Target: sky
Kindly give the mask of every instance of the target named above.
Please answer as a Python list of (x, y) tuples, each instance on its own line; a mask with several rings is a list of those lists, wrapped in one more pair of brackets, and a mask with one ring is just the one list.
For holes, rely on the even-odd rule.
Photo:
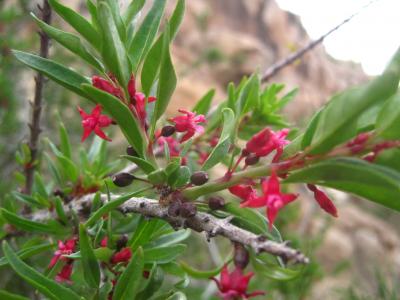
[[(336, 59), (345, 60), (350, 60), (361, 63), (364, 70), (367, 74), (374, 75), (381, 73), (393, 54), (400, 45), (400, 0), (377, 0), (349, 22), (331, 35), (324, 41), (324, 45), (328, 53)], [(281, 8), (292, 12), (300, 16), (303, 25), (312, 39), (316, 39), (367, 4), (371, 0), (276, 0)]]

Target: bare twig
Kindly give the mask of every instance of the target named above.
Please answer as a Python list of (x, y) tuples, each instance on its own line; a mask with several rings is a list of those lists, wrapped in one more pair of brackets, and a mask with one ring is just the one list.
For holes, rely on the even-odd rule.
[[(190, 218), (175, 217), (168, 215), (168, 207), (160, 205), (158, 201), (145, 198), (137, 198), (133, 197), (118, 208), (120, 212), (124, 214), (131, 213), (138, 213), (144, 216), (158, 218), (166, 220), (175, 228), (190, 228), (198, 232), (205, 232), (208, 239), (217, 236), (222, 236), (234, 242), (238, 242), (242, 244), (250, 247), (257, 253), (264, 252), (281, 257), (286, 261), (297, 263), (307, 264), (309, 260), (306, 256), (299, 251), (289, 247), (287, 242), (281, 243), (269, 240), (265, 236), (261, 236), (245, 230), (230, 223), (233, 218), (220, 219), (210, 214), (202, 212), (198, 212), (195, 216)], [(70, 202), (65, 208), (66, 213), (73, 211), (84, 216), (91, 204), (94, 197), (93, 193)], [(45, 209), (34, 213), (31, 217), (32, 220), (42, 222), (55, 217), (54, 214)], [(102, 201), (106, 201), (107, 195), (101, 195)], [(113, 195), (111, 197), (113, 200), (119, 196)]]
[[(30, 194), (32, 189), (35, 166), (38, 155), (38, 144), (39, 136), (41, 131), (40, 126), (40, 121), (42, 106), (43, 89), (45, 81), (44, 76), (38, 72), (35, 77), (35, 91), (33, 103), (31, 104), (32, 108), (31, 123), (29, 124), (30, 132), (30, 137), (28, 145), (30, 150), (31, 156), (30, 162), (25, 167), (25, 172), (26, 180), (24, 190), (25, 194)], [(39, 55), (44, 58), (48, 57), (50, 42), (50, 38), (42, 31), (39, 32), (40, 40), (40, 51)], [(45, 23), (50, 24), (52, 11), (50, 6), (47, 0), (43, 0), (42, 6), (38, 6), (41, 16), (41, 18)]]
[(278, 73), (284, 68), (290, 65), (317, 46), (322, 43), (325, 39), (327, 37), (344, 25), (350, 21), (356, 16), (369, 6), (379, 0), (373, 0), (368, 3), (364, 6), (361, 9), (344, 20), (339, 24), (324, 34), (316, 40), (312, 41), (304, 47), (293, 53), (269, 67), (264, 73), (261, 79), (263, 83), (267, 81)]

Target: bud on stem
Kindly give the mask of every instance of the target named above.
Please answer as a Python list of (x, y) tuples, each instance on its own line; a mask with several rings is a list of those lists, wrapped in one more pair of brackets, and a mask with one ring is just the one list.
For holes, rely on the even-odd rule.
[(115, 185), (119, 187), (125, 187), (130, 185), (136, 177), (128, 173), (121, 173), (114, 175), (112, 178), (112, 180)]
[(192, 184), (199, 186), (204, 184), (208, 181), (209, 177), (207, 173), (203, 171), (200, 171), (193, 173), (190, 179)]

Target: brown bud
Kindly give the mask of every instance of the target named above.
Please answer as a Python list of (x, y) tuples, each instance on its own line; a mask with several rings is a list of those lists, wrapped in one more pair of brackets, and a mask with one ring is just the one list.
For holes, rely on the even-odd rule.
[(112, 177), (112, 180), (115, 185), (119, 187), (125, 187), (131, 184), (135, 178), (136, 177), (128, 173), (118, 173)]
[(235, 266), (243, 270), (244, 269), (245, 269), (249, 262), (249, 254), (245, 247), (241, 244), (239, 243), (235, 243), (234, 246), (234, 262)]
[(245, 149), (242, 149), (241, 155), (244, 157), (248, 156), (250, 153), (247, 149), (243, 148)]
[(53, 192), (53, 195), (57, 197), (57, 196), (61, 198), (64, 198), (65, 195), (63, 191), (62, 190), (57, 188), (57, 190), (56, 188)]
[(171, 203), (168, 208), (168, 215), (172, 217), (178, 217), (180, 213), (180, 209), (182, 205), (181, 201), (175, 201)]
[(126, 150), (127, 155), (132, 156), (133, 156), (137, 157), (138, 155), (138, 154), (135, 149), (131, 146), (128, 146)]
[(245, 161), (246, 165), (253, 165), (258, 163), (259, 159), (259, 157), (253, 153), (251, 153), (246, 157)]
[(126, 247), (128, 240), (128, 236), (125, 234), (124, 234), (116, 241), (116, 245), (117, 251), (118, 251), (125, 247)]
[(208, 205), (211, 210), (217, 210), (223, 208), (225, 204), (225, 201), (223, 197), (219, 196), (213, 196), (208, 199)]
[(209, 178), (207, 173), (203, 171), (198, 171), (194, 173), (193, 173), (190, 179), (192, 184), (199, 186), (205, 184), (207, 182)]
[(190, 218), (195, 216), (197, 212), (197, 208), (193, 203), (189, 202), (186, 202), (181, 204), (179, 212), (181, 217), (186, 218)]
[(161, 136), (166, 137), (168, 137), (174, 134), (176, 130), (174, 126), (168, 125), (166, 126), (164, 126), (161, 131)]

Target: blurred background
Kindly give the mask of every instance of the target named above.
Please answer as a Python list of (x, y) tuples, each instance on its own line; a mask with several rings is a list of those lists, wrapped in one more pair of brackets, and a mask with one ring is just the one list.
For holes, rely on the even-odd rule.
[[(224, 100), (227, 83), (232, 81), (238, 83), (242, 77), (257, 71), (262, 72), (270, 65), (306, 45), (365, 5), (369, 1), (221, 0), (188, 0), (185, 19), (173, 47), (173, 56), (178, 75), (178, 86), (168, 113), (173, 115), (178, 108), (189, 108), (211, 88), (217, 88), (217, 100)], [(307, 192), (294, 205), (287, 207), (280, 216), (277, 224), (285, 239), (289, 239), (311, 256), (313, 263), (302, 269), (299, 278), (289, 282), (255, 280), (251, 287), (268, 291), (266, 299), (400, 299), (400, 228), (399, 217), (396, 213), (334, 191), (330, 191), (339, 211), (339, 218), (334, 220), (321, 213)], [(273, 78), (270, 82), (285, 83), (286, 92), (298, 87), (299, 93), (286, 110), (290, 122), (301, 128), (307, 119), (336, 92), (368, 80), (369, 76), (380, 71), (400, 43), (395, 27), (399, 28), (399, 1), (382, 1), (368, 7), (364, 12), (327, 39), (326, 46), (320, 45)], [(18, 49), (37, 53), (39, 45), (36, 27), (28, 13), (37, 11), (36, 4), (40, 1), (18, 0), (0, 0), (0, 198), (18, 186), (18, 167), (14, 160), (15, 153), (28, 137), (28, 123), (34, 88), (33, 73), (13, 59), (10, 49)], [(79, 104), (85, 108), (86, 102), (49, 81), (45, 89), (45, 102), (42, 121), (42, 138), (57, 136), (56, 125), (59, 115), (66, 125), (74, 144), (79, 145), (81, 132), (80, 118), (75, 107)], [(228, 246), (218, 240), (208, 245), (203, 239), (193, 238), (187, 252), (198, 255), (185, 258), (201, 269), (212, 268), (224, 261), (220, 254)], [(51, 58), (66, 64), (88, 76), (93, 75), (93, 70), (88, 69), (55, 43), (51, 48)], [(215, 291), (215, 284), (201, 281), (193, 283), (192, 299), (209, 299)], [(114, 135), (110, 158), (115, 157), (126, 149), (121, 137)], [(63, 0), (61, 2), (86, 15), (85, 0)], [(53, 22), (70, 30), (59, 18), (55, 17)], [(0, 269), (0, 277), (6, 283), (7, 275)], [(174, 7), (175, 1), (169, 1), (169, 12)], [(301, 16), (295, 14), (283, 9), (290, 9)]]

